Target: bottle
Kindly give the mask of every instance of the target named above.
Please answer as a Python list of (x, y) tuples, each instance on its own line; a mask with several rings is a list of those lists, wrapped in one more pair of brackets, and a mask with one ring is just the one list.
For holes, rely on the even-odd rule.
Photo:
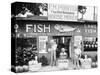
[(87, 49), (87, 41), (85, 41), (85, 46)]
[(89, 41), (87, 41), (87, 48), (89, 48)]

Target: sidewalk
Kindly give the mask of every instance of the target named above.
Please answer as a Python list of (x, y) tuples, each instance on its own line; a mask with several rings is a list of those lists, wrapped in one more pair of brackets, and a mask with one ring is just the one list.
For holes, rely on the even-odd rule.
[(57, 66), (48, 66), (42, 67), (37, 71), (40, 72), (50, 71), (54, 71), (67, 70), (73, 70), (75, 67), (73, 63), (69, 60), (69, 63), (68, 68), (66, 68), (62, 69)]

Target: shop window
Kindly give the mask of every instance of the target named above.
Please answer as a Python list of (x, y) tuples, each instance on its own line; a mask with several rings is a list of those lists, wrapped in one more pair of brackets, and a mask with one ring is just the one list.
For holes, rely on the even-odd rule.
[(16, 64), (19, 65), (28, 65), (28, 63), (30, 60), (35, 59), (35, 57), (37, 54), (37, 39), (35, 38), (17, 38), (16, 43), (17, 44), (16, 49)]
[(69, 53), (70, 55), (69, 51), (70, 53), (69, 49), (70, 45), (71, 36), (56, 36), (52, 37), (56, 40), (57, 46), (56, 57), (59, 58), (60, 57), (61, 49), (64, 48), (65, 48), (65, 53), (66, 51), (68, 58), (70, 56)]
[(84, 42), (83, 40), (84, 47), (84, 51), (97, 51), (97, 37), (85, 37)]

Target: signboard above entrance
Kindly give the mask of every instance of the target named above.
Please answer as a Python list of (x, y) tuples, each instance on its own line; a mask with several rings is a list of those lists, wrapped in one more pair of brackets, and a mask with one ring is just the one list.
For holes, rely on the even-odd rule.
[(18, 33), (22, 32), (27, 33), (61, 33), (62, 32), (63, 33), (72, 32), (78, 28), (74, 25), (70, 24), (65, 23), (67, 24), (52, 23), (47, 22), (45, 23), (32, 23), (34, 22), (30, 23), (31, 22), (27, 23), (23, 22), (26, 24), (15, 24), (15, 32)]

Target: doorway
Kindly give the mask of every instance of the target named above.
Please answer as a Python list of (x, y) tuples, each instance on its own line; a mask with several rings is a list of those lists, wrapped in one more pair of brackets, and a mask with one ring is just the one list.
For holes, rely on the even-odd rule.
[(67, 53), (67, 58), (71, 57), (70, 56), (70, 48), (71, 44), (70, 46), (71, 42), (71, 36), (53, 36), (54, 41), (55, 40), (57, 44), (56, 57), (57, 58), (61, 57), (60, 56), (61, 48), (65, 48), (65, 52)]

